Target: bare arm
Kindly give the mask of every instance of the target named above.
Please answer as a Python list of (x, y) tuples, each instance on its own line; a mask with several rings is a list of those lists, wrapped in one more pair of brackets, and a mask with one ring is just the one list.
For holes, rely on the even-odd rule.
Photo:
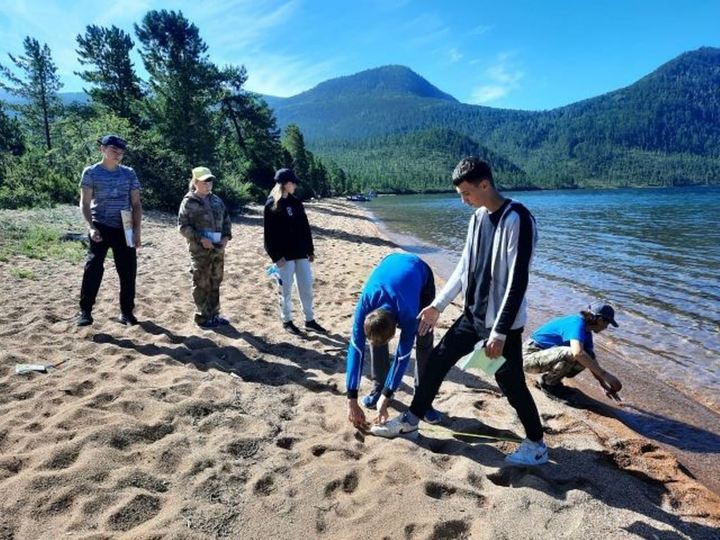
[(80, 207), (83, 217), (88, 224), (91, 241), (98, 242), (103, 241), (99, 231), (93, 226), (92, 220), (91, 203), (93, 196), (93, 189), (90, 187), (82, 187), (81, 190), (80, 203)]
[(579, 340), (570, 340), (570, 345), (574, 360), (589, 370), (605, 390), (610, 394), (615, 394), (621, 390), (622, 385), (616, 377), (599, 366), (597, 361), (592, 358), (583, 348)]

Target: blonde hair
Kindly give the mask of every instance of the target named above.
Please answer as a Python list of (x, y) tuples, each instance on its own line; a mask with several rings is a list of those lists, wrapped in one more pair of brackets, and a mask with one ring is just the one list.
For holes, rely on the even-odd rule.
[(284, 191), (283, 184), (277, 182), (272, 189), (270, 195), (273, 199), (272, 209), (276, 211), (279, 200), (282, 198)]
[(191, 192), (191, 193), (195, 191), (195, 179), (193, 178), (191, 178), (189, 182), (189, 192)]
[(384, 309), (377, 309), (370, 312), (366, 317), (363, 326), (367, 339), (373, 344), (377, 343), (384, 344), (391, 340), (395, 333), (397, 323), (392, 313)]

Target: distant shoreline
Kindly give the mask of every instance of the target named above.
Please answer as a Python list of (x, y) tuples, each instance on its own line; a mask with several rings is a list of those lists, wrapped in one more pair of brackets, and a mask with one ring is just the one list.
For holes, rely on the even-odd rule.
[[(504, 192), (544, 191), (611, 191), (623, 189), (656, 189), (679, 188), (691, 188), (714, 187), (720, 186), (720, 180), (714, 183), (693, 183), (662, 185), (639, 185), (595, 186), (572, 186), (550, 187), (540, 187), (536, 186), (516, 187), (511, 188), (500, 186), (500, 189)], [(423, 195), (450, 194), (457, 194), (454, 189), (449, 188), (447, 189), (433, 189), (421, 191), (408, 190), (394, 191), (372, 190), (379, 196)]]

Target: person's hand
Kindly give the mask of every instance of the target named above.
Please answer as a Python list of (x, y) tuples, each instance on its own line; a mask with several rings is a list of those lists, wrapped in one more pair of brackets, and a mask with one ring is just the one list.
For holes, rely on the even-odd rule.
[(222, 248), (224, 249), (226, 246), (229, 240), (228, 237), (223, 237), (221, 243)]
[(617, 401), (621, 401), (621, 399), (618, 395), (618, 392), (622, 389), (622, 385), (620, 381), (613, 375), (609, 373), (605, 372), (602, 379), (600, 381), (601, 385), (604, 389), (606, 394), (608, 397)]
[(358, 429), (363, 430), (367, 430), (369, 426), (363, 411), (360, 407), (356, 399), (348, 399), (348, 420)]
[(136, 249), (141, 248), (142, 244), (141, 237), (141, 232), (138, 230), (134, 230), (133, 235), (134, 246)]
[(103, 240), (101, 235), (98, 229), (91, 227), (89, 230), (89, 234), (91, 241), (96, 242), (100, 242)]
[(315, 259), (314, 255), (308, 255), (308, 261), (312, 263)]
[(376, 405), (376, 410), (378, 411), (378, 415), (376, 417), (373, 421), (374, 424), (379, 425), (384, 424), (389, 419), (388, 406), (390, 401), (388, 397), (382, 394)]
[(214, 248), (212, 241), (207, 238), (202, 237), (204, 238), (201, 238), (201, 243), (202, 247), (208, 250), (210, 250)]
[(440, 311), (436, 308), (432, 306), (427, 306), (421, 311), (417, 317), (420, 321), (418, 328), (418, 334), (423, 336), (433, 329), (437, 322), (440, 314)]
[(497, 358), (501, 356), (503, 352), (505, 341), (495, 338), (488, 340), (485, 347), (487, 357), (492, 359)]
[(275, 262), (278, 268), (283, 268), (287, 261), (284, 257)]

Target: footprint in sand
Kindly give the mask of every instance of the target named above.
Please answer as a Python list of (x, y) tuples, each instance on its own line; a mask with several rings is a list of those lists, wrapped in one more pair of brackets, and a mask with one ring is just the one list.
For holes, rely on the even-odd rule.
[(467, 522), (460, 520), (450, 520), (442, 522), (436, 524), (430, 537), (430, 540), (458, 540), (470, 538), (469, 531), (469, 527)]
[(350, 471), (342, 480), (336, 479), (325, 485), (325, 497), (330, 497), (341, 488), (344, 493), (351, 494), (357, 489), (359, 483), (359, 479), (357, 471)]
[(244, 458), (245, 459), (252, 457), (260, 450), (260, 441), (257, 439), (237, 439), (226, 446), (225, 451), (235, 458), (238, 459)]
[(297, 440), (298, 439), (296, 439), (292, 437), (282, 437), (276, 441), (276, 445), (280, 448), (284, 449), (285, 450), (291, 450)]
[(80, 451), (80, 447), (72, 446), (74, 447), (65, 448), (55, 452), (42, 468), (55, 470), (60, 469), (65, 469), (73, 465), (79, 456)]
[(82, 382), (69, 388), (63, 390), (64, 394), (76, 397), (83, 397), (89, 394), (94, 388), (94, 383), (89, 380), (86, 380)]
[(424, 486), (425, 495), (438, 500), (449, 498), (453, 496), (459, 496), (475, 500), (478, 506), (483, 506), (485, 502), (485, 497), (477, 493), (438, 482), (432, 481), (427, 481)]
[(108, 525), (110, 529), (118, 531), (128, 531), (150, 519), (157, 515), (160, 511), (162, 505), (160, 499), (156, 497), (144, 494), (138, 494), (131, 500), (121, 508), (110, 516), (108, 520)]
[(139, 470), (135, 470), (127, 474), (117, 482), (116, 489), (120, 489), (133, 487), (156, 493), (163, 493), (167, 491), (170, 483)]
[(268, 473), (262, 477), (255, 483), (253, 491), (256, 495), (263, 496), (267, 496), (273, 493), (276, 489), (274, 478), (274, 475)]

